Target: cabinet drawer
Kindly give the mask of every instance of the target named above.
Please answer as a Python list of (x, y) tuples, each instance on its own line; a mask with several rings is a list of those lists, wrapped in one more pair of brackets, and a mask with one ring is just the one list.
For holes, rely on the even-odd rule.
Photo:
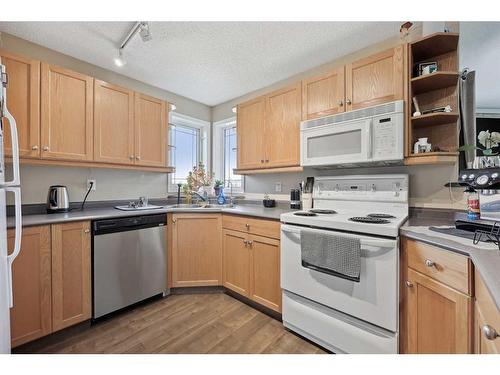
[(241, 216), (227, 215), (223, 215), (223, 228), (230, 229), (247, 233), (255, 234), (267, 237), (279, 239), (280, 237), (280, 221), (261, 219), (257, 219)]
[(443, 283), (453, 288), (469, 295), (471, 294), (470, 278), (471, 274), (470, 270), (471, 266), (470, 261), (466, 256), (460, 255), (419, 242), (413, 240), (405, 239), (406, 245), (408, 266), (413, 269), (419, 272)]
[(476, 271), (475, 280), (476, 309), (480, 311), (481, 318), (480, 326), (476, 327), (481, 331), (477, 333), (482, 336), (480, 338), (484, 345), (491, 349), (487, 352), (496, 353), (500, 353), (500, 337), (491, 340), (486, 337), (483, 328), (486, 325), (495, 330), (500, 335), (500, 312), (488, 291), (481, 277)]

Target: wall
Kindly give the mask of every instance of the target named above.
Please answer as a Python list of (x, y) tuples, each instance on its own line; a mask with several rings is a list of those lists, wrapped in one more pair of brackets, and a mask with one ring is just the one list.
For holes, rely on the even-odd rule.
[[(462, 209), (466, 206), (461, 188), (450, 189), (443, 186), (448, 182), (457, 180), (458, 170), (457, 165), (444, 165), (442, 166), (428, 166), (365, 168), (334, 170), (323, 170), (305, 169), (303, 173), (264, 174), (245, 177), (245, 192), (248, 196), (257, 197), (265, 193), (278, 194), (277, 198), (286, 198), (291, 188), (297, 187), (299, 182), (303, 180), (308, 176), (359, 174), (399, 173), (408, 173), (410, 177), (410, 206), (427, 207), (452, 208)], [(356, 60), (398, 45), (401, 41), (398, 37), (394, 37), (318, 67), (301, 73), (279, 82), (219, 105), (212, 108), (212, 118), (214, 122), (233, 117), (232, 108), (239, 103), (294, 82), (309, 77), (321, 74), (337, 67), (342, 66), (349, 62)], [(408, 42), (422, 36), (423, 23), (416, 23), (408, 38)], [(282, 182), (282, 193), (275, 193), (275, 182)], [(456, 25), (445, 25), (452, 26), (455, 30)]]
[[(111, 170), (103, 169), (55, 167), (39, 166), (21, 166), (22, 198), (24, 204), (37, 203), (45, 203), (47, 190), (50, 185), (61, 184), (69, 186), (70, 201), (81, 201), (86, 191), (86, 178), (96, 179), (97, 190), (89, 195), (88, 200), (136, 199), (143, 194), (151, 198), (161, 198), (167, 195), (167, 174), (161, 173), (150, 173), (139, 171)], [(175, 103), (178, 112), (189, 116), (207, 121), (211, 121), (211, 108), (203, 104), (116, 73), (82, 61), (2, 32), (1, 38), (2, 42), (1, 47), (6, 51), (58, 65), (119, 85), (156, 97)], [(8, 203), (12, 203), (11, 196)]]

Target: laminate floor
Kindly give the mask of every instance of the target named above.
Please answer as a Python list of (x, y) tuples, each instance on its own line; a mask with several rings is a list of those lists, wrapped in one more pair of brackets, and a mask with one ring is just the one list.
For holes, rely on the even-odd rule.
[(174, 295), (139, 307), (92, 326), (84, 330), (46, 344), (38, 345), (28, 352), (35, 353), (70, 353), (74, 354), (115, 353), (238, 353), (312, 354), (325, 352), (320, 348), (284, 329), (280, 322), (223, 293), (208, 294)]

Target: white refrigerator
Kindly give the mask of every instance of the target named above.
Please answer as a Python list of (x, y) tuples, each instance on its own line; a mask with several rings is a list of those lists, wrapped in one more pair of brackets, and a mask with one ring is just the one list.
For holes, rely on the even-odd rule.
[[(21, 214), (21, 200), (19, 166), (19, 159), (18, 140), (16, 124), (15, 120), (8, 110), (7, 103), (7, 97), (8, 73), (0, 58), (0, 353), (10, 353), (11, 349), (10, 342), (10, 310), (13, 306), (12, 285), (12, 263), (20, 252), (22, 227)], [(12, 248), (8, 248), (7, 239), (6, 206), (6, 196), (7, 192), (14, 194), (15, 210), (15, 239)], [(12, 149), (12, 179), (6, 181), (5, 172), (6, 170), (4, 156), (4, 140), (5, 130), (8, 126), (10, 130)]]

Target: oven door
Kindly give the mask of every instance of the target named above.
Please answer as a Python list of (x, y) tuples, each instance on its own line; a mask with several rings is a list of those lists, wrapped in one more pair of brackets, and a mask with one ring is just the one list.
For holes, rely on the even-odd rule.
[[(301, 252), (300, 227), (282, 224), (281, 229), (281, 287), (285, 290), (353, 317), (393, 332), (398, 332), (398, 302), (399, 256), (398, 240), (351, 234), (339, 232), (342, 236), (352, 236), (361, 240), (361, 270), (359, 282), (351, 281), (303, 267), (301, 263)], [(332, 230), (311, 229), (320, 233), (325, 232), (332, 233)]]
[(301, 166), (321, 166), (356, 163), (363, 163), (371, 161), (372, 136), (371, 135), (372, 123), (371, 119), (361, 120), (335, 124), (331, 124), (313, 128), (301, 130)]

